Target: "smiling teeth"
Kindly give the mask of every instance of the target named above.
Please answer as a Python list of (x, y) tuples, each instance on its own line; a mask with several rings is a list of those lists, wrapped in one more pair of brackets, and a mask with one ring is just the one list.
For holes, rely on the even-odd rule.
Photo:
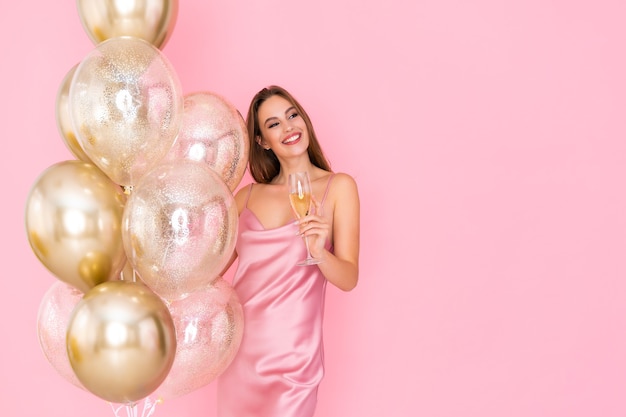
[(296, 135), (292, 137), (287, 140), (286, 140), (282, 143), (288, 144), (286, 143), (290, 143), (300, 138), (300, 135)]

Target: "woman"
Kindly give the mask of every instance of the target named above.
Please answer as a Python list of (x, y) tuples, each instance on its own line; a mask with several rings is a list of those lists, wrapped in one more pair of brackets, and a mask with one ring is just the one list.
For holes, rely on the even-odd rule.
[[(218, 384), (218, 416), (223, 417), (313, 417), (317, 400), (317, 388), (323, 376), (322, 324), (326, 281), (345, 291), (353, 290), (358, 280), (359, 230), (359, 197), (355, 181), (347, 174), (332, 172), (319, 144), (309, 117), (294, 97), (281, 87), (271, 86), (257, 93), (250, 104), (247, 121), (250, 144), (250, 172), (256, 183), (243, 187), (235, 196), (239, 212), (239, 226), (235, 257), (239, 257), (237, 270), (233, 278), (233, 285), (243, 306), (245, 322), (243, 340), (236, 357), (227, 370), (220, 376)], [(296, 222), (288, 197), (287, 179), (290, 172), (307, 171), (310, 177), (313, 195), (313, 208), (310, 214)], [(323, 262), (312, 266), (296, 266), (297, 262), (307, 256), (304, 236), (308, 239), (311, 255)]]

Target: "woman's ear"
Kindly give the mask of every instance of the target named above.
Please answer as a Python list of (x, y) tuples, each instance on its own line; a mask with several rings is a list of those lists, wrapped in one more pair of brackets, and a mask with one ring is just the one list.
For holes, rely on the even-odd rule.
[(262, 140), (261, 136), (259, 136), (257, 135), (255, 139), (256, 141), (263, 149), (268, 150), (271, 148)]

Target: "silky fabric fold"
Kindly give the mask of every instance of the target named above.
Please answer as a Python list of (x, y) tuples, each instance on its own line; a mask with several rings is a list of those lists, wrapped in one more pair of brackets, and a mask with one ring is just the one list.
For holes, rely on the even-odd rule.
[[(274, 229), (265, 229), (253, 212), (247, 208), (247, 202), (239, 218), (238, 238), (236, 246), (239, 262), (232, 284), (244, 309), (244, 326), (242, 342), (234, 360), (218, 379), (217, 395), (218, 417), (310, 417), (314, 415), (317, 399), (317, 391), (324, 374), (322, 329), (326, 280), (317, 266), (297, 266), (296, 263), (306, 257), (306, 247), (302, 237), (297, 235), (298, 227), (294, 221)], [(321, 203), (323, 207), (331, 180), (331, 175)], [(326, 242), (327, 249), (332, 250), (331, 244)]]

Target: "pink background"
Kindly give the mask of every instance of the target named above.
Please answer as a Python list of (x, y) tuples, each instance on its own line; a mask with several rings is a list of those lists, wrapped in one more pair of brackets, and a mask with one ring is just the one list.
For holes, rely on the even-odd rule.
[[(621, 416), (626, 415), (626, 98), (626, 3), (622, 0), (501, 1), (497, 0), (311, 1), (307, 2), (182, 0), (176, 27), (164, 51), (176, 69), (186, 93), (204, 90), (224, 95), (244, 114), (252, 95), (266, 84), (277, 83), (292, 91), (308, 110), (335, 170), (351, 173), (358, 181), (362, 202), (362, 240), (360, 284), (351, 294), (329, 288), (325, 325), (327, 376), (321, 387), (318, 416), (536, 417)], [(28, 245), (24, 224), (24, 205), (31, 186), (46, 167), (72, 157), (58, 134), (54, 113), (57, 90), (67, 71), (94, 48), (82, 28), (74, 0), (31, 2), (12, 1), (0, 15), (3, 93), (1, 134), (5, 144), (0, 170), (4, 181), (1, 290), (0, 317), (0, 414), (7, 416), (110, 417), (113, 413), (106, 402), (62, 379), (46, 361), (37, 341), (36, 316), (41, 297), (56, 280), (38, 261)], [(214, 384), (159, 406), (155, 416), (214, 416), (215, 388)]]

